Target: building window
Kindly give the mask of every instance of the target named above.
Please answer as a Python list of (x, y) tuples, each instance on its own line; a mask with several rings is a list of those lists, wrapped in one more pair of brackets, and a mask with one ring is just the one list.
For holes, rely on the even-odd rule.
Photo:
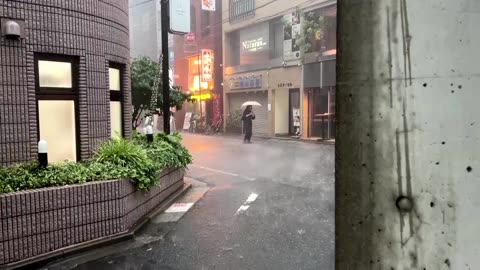
[(39, 87), (64, 88), (72, 88), (72, 67), (70, 62), (58, 62), (54, 61), (38, 60), (39, 80)]
[(229, 3), (229, 19), (230, 23), (241, 20), (251, 17), (255, 15), (255, 0), (230, 0)]
[(123, 125), (122, 102), (121, 73), (122, 69), (121, 65), (114, 64), (110, 64), (109, 73), (109, 79), (110, 101), (110, 119), (111, 137), (114, 138), (123, 136)]
[(271, 46), (270, 51), (271, 56), (270, 54), (271, 59), (282, 58), (283, 56), (284, 30), (284, 26), (283, 22), (280, 17), (276, 19), (272, 20), (270, 23), (270, 42)]
[(37, 105), (37, 118), (39, 130), (38, 135), (38, 140), (45, 140), (48, 144), (49, 162), (68, 161), (77, 161), (79, 153), (78, 148), (77, 109), (77, 99), (78, 95), (77, 84), (77, 60), (75, 57), (41, 54), (37, 54), (35, 58), (36, 91)]

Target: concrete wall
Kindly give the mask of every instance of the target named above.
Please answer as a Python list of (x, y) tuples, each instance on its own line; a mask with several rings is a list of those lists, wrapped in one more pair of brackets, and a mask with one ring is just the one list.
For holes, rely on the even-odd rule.
[(279, 89), (275, 91), (275, 134), (288, 134), (289, 130), (289, 93), (288, 89)]
[[(338, 120), (336, 160), (336, 269), (480, 269), (480, 242), (478, 209), (480, 205), (478, 173), (480, 166), (480, 131), (478, 127), (480, 114), (478, 86), (480, 82), (478, 71), (480, 39), (477, 28), (480, 23), (480, 2), (473, 0), (448, 1), (444, 0), (363, 0), (347, 0), (338, 2), (339, 20), (339, 45), (337, 81), (337, 110)], [(396, 201), (402, 196), (406, 197), (398, 207)]]

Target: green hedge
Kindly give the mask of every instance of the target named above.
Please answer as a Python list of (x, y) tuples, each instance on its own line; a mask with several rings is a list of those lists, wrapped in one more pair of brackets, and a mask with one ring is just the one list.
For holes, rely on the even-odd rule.
[(25, 190), (84, 183), (94, 181), (118, 179), (131, 179), (138, 189), (146, 190), (154, 185), (158, 185), (160, 180), (159, 173), (166, 168), (185, 168), (192, 162), (192, 158), (188, 151), (182, 144), (182, 137), (178, 134), (170, 135), (158, 134), (154, 138), (154, 143), (148, 144), (144, 135), (134, 135), (134, 139), (114, 139), (106, 142), (100, 146), (91, 160), (80, 162), (67, 162), (52, 164), (43, 169), (35, 162), (7, 167), (0, 167), (0, 193), (6, 193)]

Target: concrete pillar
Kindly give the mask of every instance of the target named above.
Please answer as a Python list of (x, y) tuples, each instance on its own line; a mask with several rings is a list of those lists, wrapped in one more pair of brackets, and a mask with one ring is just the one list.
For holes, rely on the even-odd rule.
[(268, 113), (268, 136), (273, 137), (275, 136), (275, 90), (273, 89), (269, 89), (268, 92), (268, 104), (265, 105), (268, 106), (270, 105), (270, 109), (269, 111), (267, 107)]
[(336, 269), (480, 269), (480, 214), (479, 178), (480, 139), (480, 93), (478, 89), (480, 82), (480, 36), (477, 29), (480, 24), (480, 2), (476, 0), (381, 0), (338, 0), (338, 43), (336, 172)]
[(309, 114), (308, 107), (308, 94), (305, 90), (304, 83), (304, 65), (302, 65), (301, 67), (301, 71), (300, 92), (300, 101), (301, 123), (301, 138), (303, 139), (307, 139), (308, 137)]

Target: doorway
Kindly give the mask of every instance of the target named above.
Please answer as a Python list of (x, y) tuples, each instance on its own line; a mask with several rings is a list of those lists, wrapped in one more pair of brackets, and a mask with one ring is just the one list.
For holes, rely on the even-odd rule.
[(299, 89), (289, 89), (289, 135), (298, 135), (300, 131), (300, 93)]

